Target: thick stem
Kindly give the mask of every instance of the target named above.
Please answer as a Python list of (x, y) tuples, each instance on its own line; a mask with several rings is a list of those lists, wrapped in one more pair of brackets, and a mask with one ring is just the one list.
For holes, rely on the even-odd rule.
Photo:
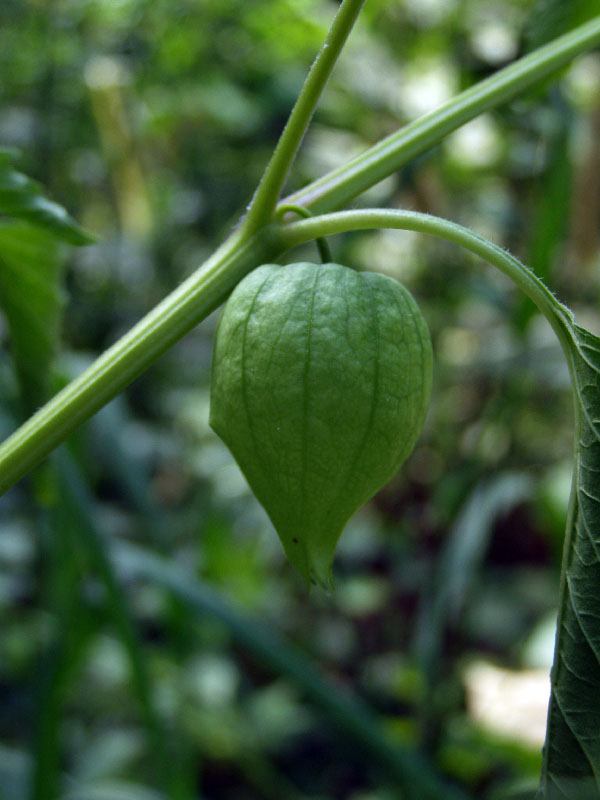
[(251, 203), (243, 223), (245, 232), (253, 233), (262, 225), (268, 223), (272, 217), (281, 191), (290, 168), (323, 90), (349, 34), (366, 0), (343, 0), (316, 60), (313, 64)]
[(83, 422), (105, 405), (179, 339), (222, 303), (240, 279), (251, 269), (280, 252), (274, 235), (264, 228), (258, 236), (246, 238), (234, 234), (212, 257), (83, 372), (36, 413), (0, 446), (0, 493), (4, 492), (47, 455)]
[(446, 135), (480, 114), (507, 101), (567, 64), (577, 55), (588, 50), (600, 41), (600, 15), (565, 35), (538, 49), (453, 98), (442, 106), (423, 116), (384, 139), (357, 157), (282, 200), (282, 202), (302, 205), (316, 213), (323, 213), (339, 207), (389, 175), (442, 140)]

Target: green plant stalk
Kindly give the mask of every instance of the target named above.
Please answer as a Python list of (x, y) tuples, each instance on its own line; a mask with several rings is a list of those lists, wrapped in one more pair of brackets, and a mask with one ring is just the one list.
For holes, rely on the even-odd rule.
[[(220, 304), (241, 278), (255, 266), (276, 256), (284, 249), (276, 240), (277, 229), (271, 225), (260, 228), (251, 237), (243, 222), (241, 227), (195, 272), (87, 369), (25, 423), (0, 446), (0, 493), (4, 492), (26, 474), (82, 423), (108, 402), (172, 345)], [(416, 154), (422, 152), (468, 120), (530, 86), (600, 41), (600, 16), (537, 51), (455, 98), (437, 111), (422, 118), (334, 172), (330, 173), (284, 201), (326, 211), (351, 198), (388, 175)]]
[(44, 563), (43, 589), (47, 606), (57, 624), (51, 639), (41, 653), (35, 682), (37, 698), (35, 712), (35, 733), (32, 744), (32, 770), (27, 795), (28, 800), (56, 800), (60, 795), (61, 773), (61, 743), (63, 723), (69, 690), (79, 672), (90, 645), (96, 624), (88, 606), (82, 600), (79, 584), (79, 570), (76, 552), (70, 545), (64, 510), (58, 507), (49, 514), (44, 511), (38, 517), (39, 526), (44, 529), (44, 538), (49, 534), (53, 544), (48, 549)]
[(281, 203), (301, 205), (316, 213), (323, 213), (338, 208), (394, 172), (441, 141), (447, 135), (478, 115), (502, 104), (568, 64), (572, 59), (600, 42), (600, 15), (592, 20), (536, 50), (459, 94), (435, 110), (426, 114), (392, 134), (350, 161), (283, 199)]
[(256, 191), (242, 224), (246, 233), (252, 233), (272, 219), (277, 202), (288, 173), (324, 88), (352, 28), (366, 0), (343, 0), (319, 53), (310, 70), (288, 120)]
[(279, 252), (266, 229), (259, 236), (242, 238), (235, 233), (194, 273), (129, 331), (11, 435), (0, 447), (0, 494), (9, 488), (47, 455), (83, 422), (105, 405), (163, 353), (223, 302), (240, 279), (253, 267), (272, 258)]
[[(147, 659), (129, 610), (129, 604), (121, 585), (117, 579), (113, 563), (108, 553), (108, 545), (97, 527), (91, 512), (93, 504), (86, 485), (75, 463), (66, 452), (59, 449), (52, 458), (58, 485), (59, 499), (57, 505), (68, 518), (71, 524), (63, 524), (62, 536), (73, 537), (73, 527), (75, 526), (77, 540), (82, 540), (93, 568), (106, 593), (106, 605), (129, 660), (132, 687), (137, 696), (152, 748), (153, 766), (158, 781), (168, 796), (174, 800), (177, 796), (177, 777), (173, 769), (174, 763), (171, 738), (156, 706)], [(75, 547), (76, 542), (66, 542), (67, 546)]]
[[(294, 213), (303, 218), (309, 218), (312, 216), (310, 211), (305, 208), (304, 207), (292, 204), (282, 204), (278, 206), (277, 215), (281, 222), (289, 212)], [(317, 238), (316, 243), (320, 257), (323, 264), (332, 262), (332, 257), (330, 249), (326, 239), (322, 238)]]

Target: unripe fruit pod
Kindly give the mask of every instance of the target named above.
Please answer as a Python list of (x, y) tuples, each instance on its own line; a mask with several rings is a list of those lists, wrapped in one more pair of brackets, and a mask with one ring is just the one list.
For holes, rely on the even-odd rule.
[(331, 587), (331, 569), (336, 543), (349, 518), (395, 474), (411, 452), (425, 420), (431, 391), (432, 353), (428, 328), (414, 299), (398, 281), (378, 273), (358, 272), (336, 264), (295, 263), (284, 267), (270, 264), (257, 268), (239, 283), (226, 304), (216, 332), (212, 371), (210, 424), (232, 452), (253, 491), (270, 516), (289, 558), (307, 581)]

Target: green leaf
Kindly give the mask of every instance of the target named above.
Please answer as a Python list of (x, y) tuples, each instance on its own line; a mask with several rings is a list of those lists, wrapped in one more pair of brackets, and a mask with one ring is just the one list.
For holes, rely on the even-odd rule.
[(566, 539), (555, 660), (552, 675), (552, 690), (541, 787), (542, 796), (546, 798), (598, 798), (600, 790), (600, 338), (573, 324), (570, 328), (572, 343), (570, 363), (575, 393), (577, 425), (577, 441), (574, 477)]
[(83, 230), (72, 218), (63, 207), (43, 196), (41, 185), (11, 167), (16, 152), (7, 149), (0, 149), (0, 215), (25, 220), (48, 231), (56, 237), (73, 245), (83, 245), (92, 243), (95, 239)]
[(63, 296), (60, 288), (62, 273), (58, 243), (62, 241), (75, 245), (88, 244), (94, 240), (69, 215), (63, 207), (44, 197), (40, 184), (12, 167), (19, 152), (9, 148), (0, 148), (0, 304), (7, 320), (15, 367), (19, 380), (25, 411), (31, 412), (47, 398), (49, 367), (58, 339)]
[(0, 224), (0, 303), (7, 322), (12, 352), (26, 410), (32, 410), (47, 398), (49, 367), (58, 341), (60, 318), (64, 297), (60, 287), (61, 261), (55, 237), (47, 232), (22, 222)]

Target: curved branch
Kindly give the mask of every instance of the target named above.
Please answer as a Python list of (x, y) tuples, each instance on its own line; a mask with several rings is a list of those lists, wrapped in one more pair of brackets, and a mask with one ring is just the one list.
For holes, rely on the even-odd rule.
[(410, 230), (430, 234), (462, 246), (498, 268), (514, 281), (531, 299), (548, 320), (555, 331), (566, 355), (570, 356), (572, 343), (570, 332), (573, 321), (572, 313), (556, 299), (552, 293), (532, 271), (517, 259), (496, 245), (470, 230), (452, 222), (430, 215), (411, 211), (379, 209), (361, 209), (322, 215), (288, 224), (281, 229), (281, 240), (288, 249), (318, 237), (358, 230), (381, 228)]

